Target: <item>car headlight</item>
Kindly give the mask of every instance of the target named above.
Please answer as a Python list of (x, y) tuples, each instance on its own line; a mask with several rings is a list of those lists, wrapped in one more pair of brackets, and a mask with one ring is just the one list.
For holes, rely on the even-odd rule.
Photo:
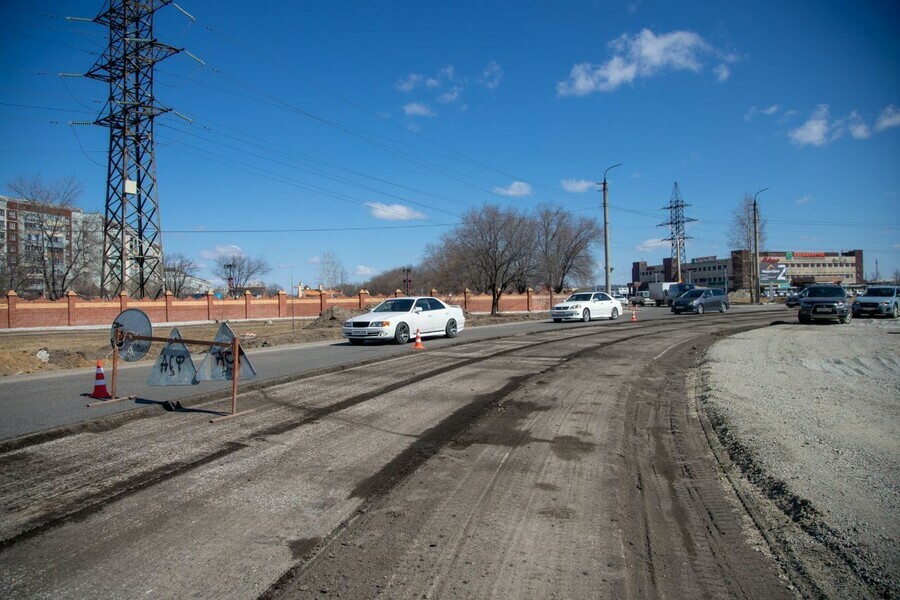
[(581, 305), (579, 304), (575, 304), (569, 307), (569, 308), (573, 309), (577, 309), (581, 308)]
[(890, 304), (890, 301), (884, 300), (886, 301), (881, 301), (880, 304), (886, 306)]
[(347, 321), (343, 323), (343, 327), (347, 328), (351, 328), (352, 327), (352, 323), (351, 321)]
[(390, 325), (390, 321), (373, 321), (368, 325), (371, 327), (389, 327)]

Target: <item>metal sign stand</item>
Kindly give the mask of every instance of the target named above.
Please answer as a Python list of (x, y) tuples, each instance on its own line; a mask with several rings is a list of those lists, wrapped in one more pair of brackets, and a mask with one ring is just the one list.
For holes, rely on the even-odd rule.
[[(88, 407), (98, 406), (135, 398), (135, 395), (116, 398), (116, 392), (118, 364), (118, 349), (130, 342), (139, 341), (151, 342), (156, 341), (163, 342), (167, 344), (176, 343), (197, 345), (230, 347), (235, 364), (231, 370), (232, 390), (231, 413), (210, 420), (211, 424), (254, 412), (256, 408), (237, 412), (237, 393), (240, 371), (240, 359), (241, 349), (239, 340), (236, 335), (229, 341), (188, 340), (177, 337), (158, 337), (150, 335), (143, 335), (125, 330), (118, 320), (113, 324), (114, 330), (113, 340), (114, 344), (111, 390), (112, 399), (89, 403)], [(251, 379), (253, 373), (251, 365)], [(149, 325), (149, 318), (146, 323)]]

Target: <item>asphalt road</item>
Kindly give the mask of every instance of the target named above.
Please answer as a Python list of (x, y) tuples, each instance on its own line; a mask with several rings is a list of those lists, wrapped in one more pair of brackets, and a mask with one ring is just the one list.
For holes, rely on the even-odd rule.
[(223, 398), (194, 403), (184, 411), (135, 410), (125, 418), (100, 419), (65, 436), (0, 452), (0, 597), (186, 597), (209, 598), (307, 597), (477, 598), (490, 597), (791, 597), (778, 565), (755, 545), (760, 541), (722, 477), (685, 389), (685, 374), (714, 340), (737, 329), (763, 326), (785, 316), (784, 309), (753, 308), (717, 315), (673, 317), (662, 311), (639, 322), (600, 322), (568, 328), (536, 323), (536, 333), (465, 344), (429, 344), (427, 352), (404, 352), (384, 360), (287, 379), (243, 392), (240, 405), (256, 412), (212, 426), (208, 417), (227, 406)]
[[(0, 378), (0, 441), (152, 406), (162, 409), (166, 402), (186, 401), (195, 396), (231, 392), (231, 382), (203, 382), (197, 385), (179, 386), (151, 386), (146, 383), (153, 363), (127, 363), (121, 361), (117, 380), (117, 396), (137, 396), (132, 400), (89, 408), (85, 404), (94, 401), (86, 396), (94, 390), (95, 369), (82, 369), (44, 374), (31, 374)], [(240, 394), (246, 387), (319, 370), (353, 364), (362, 361), (405, 355), (413, 352), (413, 343), (402, 346), (368, 343), (362, 346), (352, 346), (346, 340), (251, 350), (247, 353), (258, 375), (254, 381), (241, 381)], [(425, 338), (424, 343), (428, 349), (438, 349), (462, 343), (505, 336), (587, 326), (582, 323), (555, 324), (549, 321), (526, 322), (492, 326), (467, 328), (455, 341), (442, 338)], [(664, 308), (649, 307), (640, 309), (639, 319), (691, 318), (683, 315), (676, 317)], [(590, 326), (620, 323), (631, 318), (629, 312), (614, 322), (594, 321)], [(105, 368), (107, 388), (111, 388), (111, 363), (107, 361)], [(761, 310), (761, 307), (739, 307), (732, 312)], [(149, 353), (157, 356), (162, 346), (155, 342)], [(194, 356), (198, 368), (202, 357)]]

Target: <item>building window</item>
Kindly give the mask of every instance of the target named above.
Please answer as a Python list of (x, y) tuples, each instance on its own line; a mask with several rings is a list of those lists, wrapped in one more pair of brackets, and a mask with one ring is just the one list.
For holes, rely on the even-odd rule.
[(9, 211), (9, 219), (15, 219), (17, 218), (16, 213), (16, 211)]
[(9, 229), (12, 230), (16, 230), (17, 228), (17, 223), (13, 222), (10, 222), (9, 225)]

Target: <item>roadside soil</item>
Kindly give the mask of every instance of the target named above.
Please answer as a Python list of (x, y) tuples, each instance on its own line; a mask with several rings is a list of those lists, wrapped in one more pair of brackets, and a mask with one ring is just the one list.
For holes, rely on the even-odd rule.
[[(0, 331), (0, 376), (35, 373), (94, 366), (98, 360), (111, 359), (110, 329), (68, 330), (59, 328), (45, 331)], [(349, 312), (340, 308), (330, 308), (315, 319), (291, 319), (228, 321), (229, 325), (246, 349), (334, 340), (341, 339), (341, 326), (344, 320), (361, 312)], [(512, 313), (495, 316), (480, 314), (466, 314), (466, 327), (473, 327), (514, 322), (549, 319), (548, 313)], [(221, 324), (217, 322), (200, 325), (182, 325), (174, 324), (154, 327), (154, 335), (161, 336), (168, 335), (173, 327), (177, 327), (182, 337), (188, 339), (213, 339)], [(155, 360), (157, 353), (150, 352), (143, 360)]]

